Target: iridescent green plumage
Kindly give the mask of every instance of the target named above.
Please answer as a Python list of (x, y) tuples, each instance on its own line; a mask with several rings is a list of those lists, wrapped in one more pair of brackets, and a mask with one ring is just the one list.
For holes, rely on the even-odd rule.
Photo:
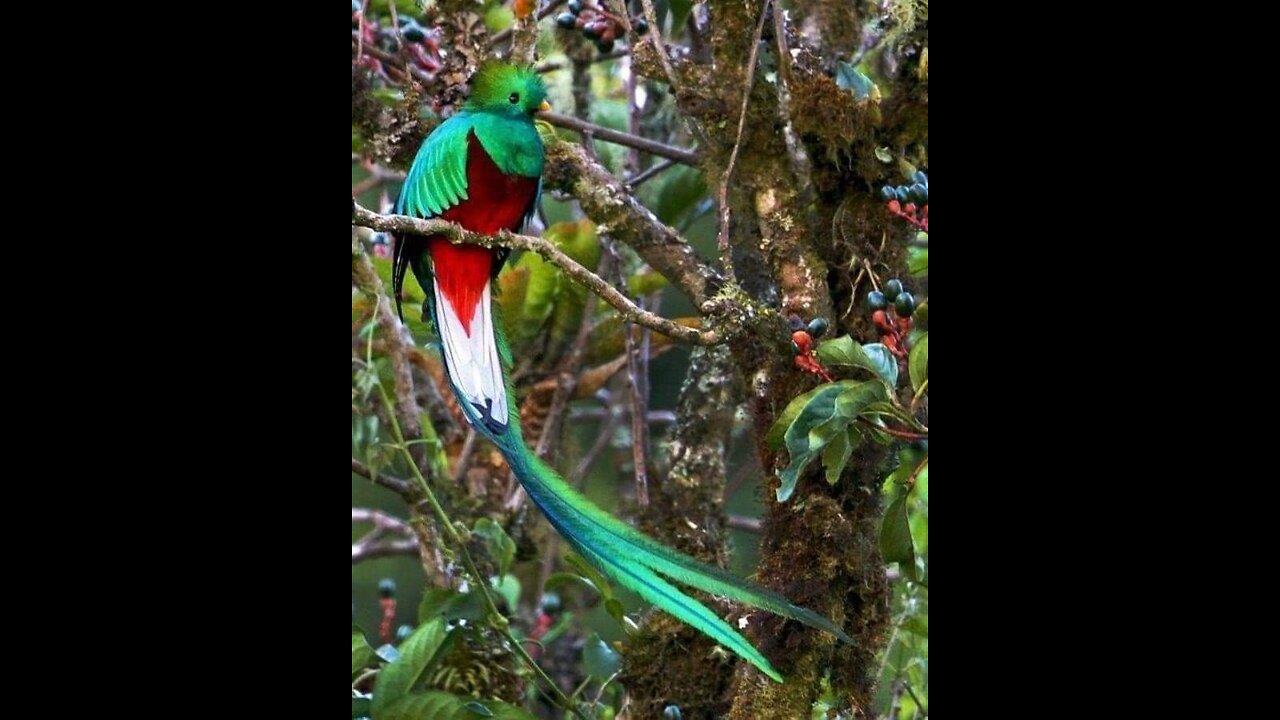
[[(489, 364), (510, 365), (511, 358), (498, 313), (489, 313), (490, 269), (501, 261), (475, 247), (451, 246), (445, 240), (409, 237), (397, 243), (397, 292), (406, 266), (411, 264), (427, 292), (433, 322), (440, 333), (450, 384), (469, 423), (500, 450), (529, 496), (576, 551), (617, 582), (719, 642), (780, 683), (783, 677), (736, 629), (666, 579), (770, 611), (832, 633), (849, 643), (851, 639), (828, 619), (791, 603), (784, 597), (660, 544), (597, 507), (527, 449), (520, 428), (518, 406), (506, 370)], [(424, 144), (410, 170), (397, 205), (397, 212), (424, 217), (443, 216), (479, 232), (518, 228), (521, 214), (532, 210), (520, 192), (536, 201), (543, 164), (543, 148), (531, 118), (546, 97), (541, 80), (534, 72), (498, 65), (485, 65), (473, 79), (472, 95), (463, 110), (440, 125)], [(435, 277), (425, 265), (429, 246)], [(483, 177), (495, 187), (470, 185)]]

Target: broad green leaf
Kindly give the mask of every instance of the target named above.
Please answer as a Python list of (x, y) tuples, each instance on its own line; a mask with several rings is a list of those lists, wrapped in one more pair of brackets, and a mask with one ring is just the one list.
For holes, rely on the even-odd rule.
[(625, 628), (627, 625), (625, 621), (625, 610), (620, 600), (615, 597), (605, 598), (604, 604), (606, 611), (613, 619)]
[(581, 583), (592, 589), (599, 593), (597, 586), (591, 580), (576, 573), (561, 571), (550, 574), (544, 584), (545, 590), (553, 590), (568, 584)]
[(879, 343), (859, 345), (849, 336), (842, 336), (821, 344), (817, 350), (818, 358), (829, 365), (861, 367), (870, 370), (882, 378), (892, 388), (896, 387), (898, 376), (897, 360), (884, 345)]
[(506, 575), (515, 556), (516, 548), (514, 541), (510, 538), (502, 527), (489, 518), (482, 518), (476, 522), (471, 534), (481, 538), (488, 554), (495, 564), (499, 576)]
[(371, 713), (371, 700), (368, 696), (352, 697), (352, 707), (351, 714), (352, 720), (369, 717)]
[(906, 488), (900, 488), (885, 513), (880, 534), (880, 548), (884, 562), (898, 562), (902, 575), (915, 580), (915, 559), (908, 519), (906, 502), (908, 494)]
[(827, 388), (830, 384), (823, 384), (793, 399), (779, 415), (767, 434), (765, 440), (768, 447), (773, 450), (779, 450), (783, 445), (786, 432), (802, 409), (810, 402), (815, 395)]
[(494, 700), (483, 700), (455, 695), (441, 691), (425, 691), (404, 697), (374, 716), (374, 720), (476, 720), (480, 718), (494, 718), (498, 720), (538, 720), (535, 716), (518, 707)]
[(897, 358), (891, 353), (887, 347), (880, 343), (864, 344), (862, 348), (864, 353), (871, 361), (874, 370), (886, 383), (891, 388), (896, 388), (898, 380), (899, 370)]
[(684, 27), (688, 16), (693, 5), (693, 0), (670, 0), (670, 7), (672, 20), (671, 27), (677, 35), (680, 33)]
[(810, 395), (785, 432), (784, 438), (790, 461), (787, 467), (779, 473), (781, 484), (777, 491), (778, 502), (786, 502), (793, 493), (800, 475), (821, 449), (846, 428), (866, 405), (874, 401), (885, 399), (884, 389), (876, 382), (841, 381), (820, 386), (817, 392)]
[(912, 387), (917, 390), (928, 377), (928, 332), (926, 331), (916, 342), (909, 353), (909, 371)]
[(505, 574), (499, 582), (497, 577), (491, 578), (491, 583), (496, 592), (506, 600), (508, 608), (513, 612), (517, 610), (521, 587), (519, 580), (513, 574)]
[(880, 94), (871, 79), (851, 65), (842, 61), (838, 61), (836, 81), (838, 86), (842, 89), (848, 89), (853, 91), (855, 99), (860, 100), (870, 97), (877, 100)]
[(566, 564), (578, 572), (584, 579), (589, 581), (601, 595), (603, 599), (607, 600), (614, 597), (612, 587), (600, 571), (580, 556), (574, 553), (566, 553), (563, 558)]
[(842, 433), (838, 433), (834, 439), (827, 445), (823, 452), (823, 462), (826, 468), (826, 478), (829, 484), (835, 485), (843, 471), (850, 457), (858, 436), (856, 429), (851, 427)]
[(352, 633), (352, 673), (353, 677), (360, 671), (369, 666), (370, 663), (374, 656), (374, 651), (367, 641), (362, 630), (353, 626)]
[(909, 274), (913, 276), (922, 276), (928, 273), (928, 264), (929, 252), (928, 248), (910, 247), (907, 251), (907, 266)]
[(425, 593), (418, 609), (418, 623), (425, 623), (436, 617), (441, 617), (448, 621), (466, 620), (473, 623), (483, 620), (488, 611), (478, 593), (464, 593), (448, 588), (435, 588)]
[(400, 657), (382, 669), (378, 675), (372, 708), (374, 717), (379, 720), (387, 716), (382, 712), (408, 694), (429, 666), (448, 636), (444, 618), (436, 617), (416, 628), (413, 633), (400, 644)]
[(583, 649), (583, 669), (592, 676), (601, 681), (606, 680), (619, 670), (621, 661), (617, 652), (595, 633), (585, 643)]

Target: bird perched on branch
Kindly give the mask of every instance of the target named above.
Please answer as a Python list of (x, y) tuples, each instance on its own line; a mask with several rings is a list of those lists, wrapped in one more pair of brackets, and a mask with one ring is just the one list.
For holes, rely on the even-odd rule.
[[(526, 447), (520, 430), (518, 409), (503, 366), (511, 360), (492, 294), (493, 283), (509, 251), (452, 243), (446, 237), (400, 234), (395, 245), (393, 281), (397, 305), (406, 272), (410, 267), (427, 293), (427, 305), (440, 340), (448, 379), (469, 423), (499, 449), (531, 499), (575, 550), (612, 579), (724, 645), (779, 683), (783, 679), (764, 656), (724, 620), (664, 578), (788, 617), (827, 631), (850, 643), (851, 639), (829, 619), (795, 605), (779, 594), (746, 582), (721, 569), (689, 557), (646, 536), (591, 503)], [(463, 109), (442, 123), (424, 142), (405, 180), (396, 208), (397, 214), (449, 220), (477, 233), (519, 231), (537, 207), (545, 150), (533, 121), (536, 112), (549, 110), (544, 84), (535, 71), (488, 62), (473, 75), (470, 95)]]

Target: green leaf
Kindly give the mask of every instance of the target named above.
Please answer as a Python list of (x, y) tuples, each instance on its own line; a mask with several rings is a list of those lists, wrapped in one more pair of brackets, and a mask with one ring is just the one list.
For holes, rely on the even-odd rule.
[(871, 371), (882, 378), (892, 390), (896, 385), (898, 376), (898, 367), (897, 360), (884, 345), (879, 343), (859, 345), (849, 336), (842, 336), (821, 344), (817, 351), (818, 358), (829, 365), (860, 367)]
[(480, 518), (472, 529), (472, 534), (482, 539), (489, 556), (494, 562), (500, 576), (506, 575), (515, 556), (516, 548), (514, 541), (510, 538), (500, 525), (488, 518)]
[(786, 502), (793, 493), (799, 477), (818, 452), (847, 427), (868, 404), (886, 399), (885, 391), (880, 383), (873, 381), (841, 381), (820, 386), (819, 391), (811, 396), (785, 432), (784, 439), (790, 459), (789, 465), (779, 473), (781, 484), (777, 491), (778, 502)]
[(374, 656), (374, 651), (367, 641), (362, 630), (353, 626), (352, 633), (352, 675), (353, 677), (369, 665)]
[(913, 389), (917, 390), (928, 378), (928, 332), (925, 332), (911, 349), (909, 357), (909, 373)]
[(475, 720), (479, 718), (494, 718), (498, 720), (538, 720), (535, 716), (518, 707), (494, 700), (483, 700), (455, 695), (441, 691), (427, 691), (406, 696), (384, 709), (382, 713), (375, 715), (375, 720)]
[(565, 553), (564, 562), (574, 569), (600, 593), (603, 599), (607, 600), (614, 597), (612, 589), (605, 577), (593, 566), (580, 556), (573, 553)]
[(577, 583), (581, 583), (594, 590), (598, 593), (599, 591), (595, 584), (589, 579), (575, 573), (561, 571), (550, 574), (544, 584), (545, 590), (552, 590), (568, 584)]
[(429, 666), (448, 636), (444, 619), (436, 617), (418, 627), (400, 646), (398, 659), (384, 667), (379, 673), (375, 689), (372, 710), (375, 718), (382, 720), (384, 713), (391, 705), (407, 695)]
[(887, 347), (880, 343), (864, 344), (862, 350), (872, 363), (874, 371), (883, 379), (890, 389), (897, 387), (899, 371), (897, 358), (891, 353)]
[(587, 640), (583, 648), (583, 669), (592, 676), (601, 681), (606, 680), (619, 670), (621, 661), (617, 652), (596, 634), (593, 634), (591, 638)]
[(361, 696), (352, 698), (352, 709), (351, 714), (352, 720), (369, 717), (371, 713), (371, 701), (369, 697)]
[(915, 580), (915, 560), (908, 518), (906, 501), (909, 492), (904, 488), (899, 490), (886, 511), (882, 524), (880, 536), (880, 547), (883, 559), (886, 563), (898, 561), (902, 575)]
[(823, 384), (793, 399), (779, 415), (767, 434), (765, 440), (768, 447), (776, 451), (782, 447), (787, 430), (800, 412), (812, 399), (818, 393), (829, 386), (829, 384)]
[(693, 0), (670, 0), (671, 15), (672, 19), (671, 27), (677, 34), (681, 32), (693, 5)]
[(928, 262), (929, 252), (928, 248), (914, 247), (910, 247), (907, 251), (907, 266), (909, 274), (913, 276), (922, 276), (928, 273)]
[(837, 434), (824, 450), (822, 459), (826, 469), (826, 479), (830, 485), (835, 485), (843, 471), (850, 457), (858, 437), (856, 429), (851, 427), (846, 432)]
[(441, 617), (448, 621), (466, 620), (473, 623), (479, 622), (486, 617), (487, 609), (478, 593), (464, 593), (448, 588), (435, 588), (425, 593), (419, 605), (417, 618), (420, 624), (425, 623), (436, 617)]
[(856, 100), (861, 100), (872, 95), (875, 85), (870, 78), (846, 62), (840, 61), (837, 64), (837, 74), (836, 81), (839, 88), (852, 90)]
[(508, 574), (502, 576), (500, 582), (497, 577), (491, 578), (491, 583), (495, 590), (506, 600), (508, 608), (514, 613), (517, 609), (521, 589), (521, 585), (519, 581), (514, 575)]

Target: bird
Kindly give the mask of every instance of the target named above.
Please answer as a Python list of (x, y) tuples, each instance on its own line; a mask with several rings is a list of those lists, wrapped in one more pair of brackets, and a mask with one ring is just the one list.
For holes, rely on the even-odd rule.
[[(426, 292), (424, 315), (429, 312), (439, 338), (447, 378), (469, 424), (498, 448), (529, 497), (572, 548), (611, 579), (729, 649), (777, 682), (785, 681), (767, 658), (722, 618), (669, 580), (787, 617), (854, 642), (836, 623), (773, 592), (655, 541), (591, 502), (525, 446), (513, 389), (503, 365), (512, 363), (493, 293), (494, 282), (510, 251), (451, 242), (444, 235), (424, 236), (402, 233), (396, 237), (392, 284), (401, 318), (400, 294), (407, 271), (411, 269)], [(488, 60), (472, 74), (470, 93), (461, 110), (440, 124), (423, 142), (404, 181), (395, 209), (397, 214), (423, 218), (444, 218), (476, 233), (519, 232), (534, 212), (540, 195), (545, 149), (534, 123), (536, 113), (550, 109), (543, 79), (531, 69)]]

